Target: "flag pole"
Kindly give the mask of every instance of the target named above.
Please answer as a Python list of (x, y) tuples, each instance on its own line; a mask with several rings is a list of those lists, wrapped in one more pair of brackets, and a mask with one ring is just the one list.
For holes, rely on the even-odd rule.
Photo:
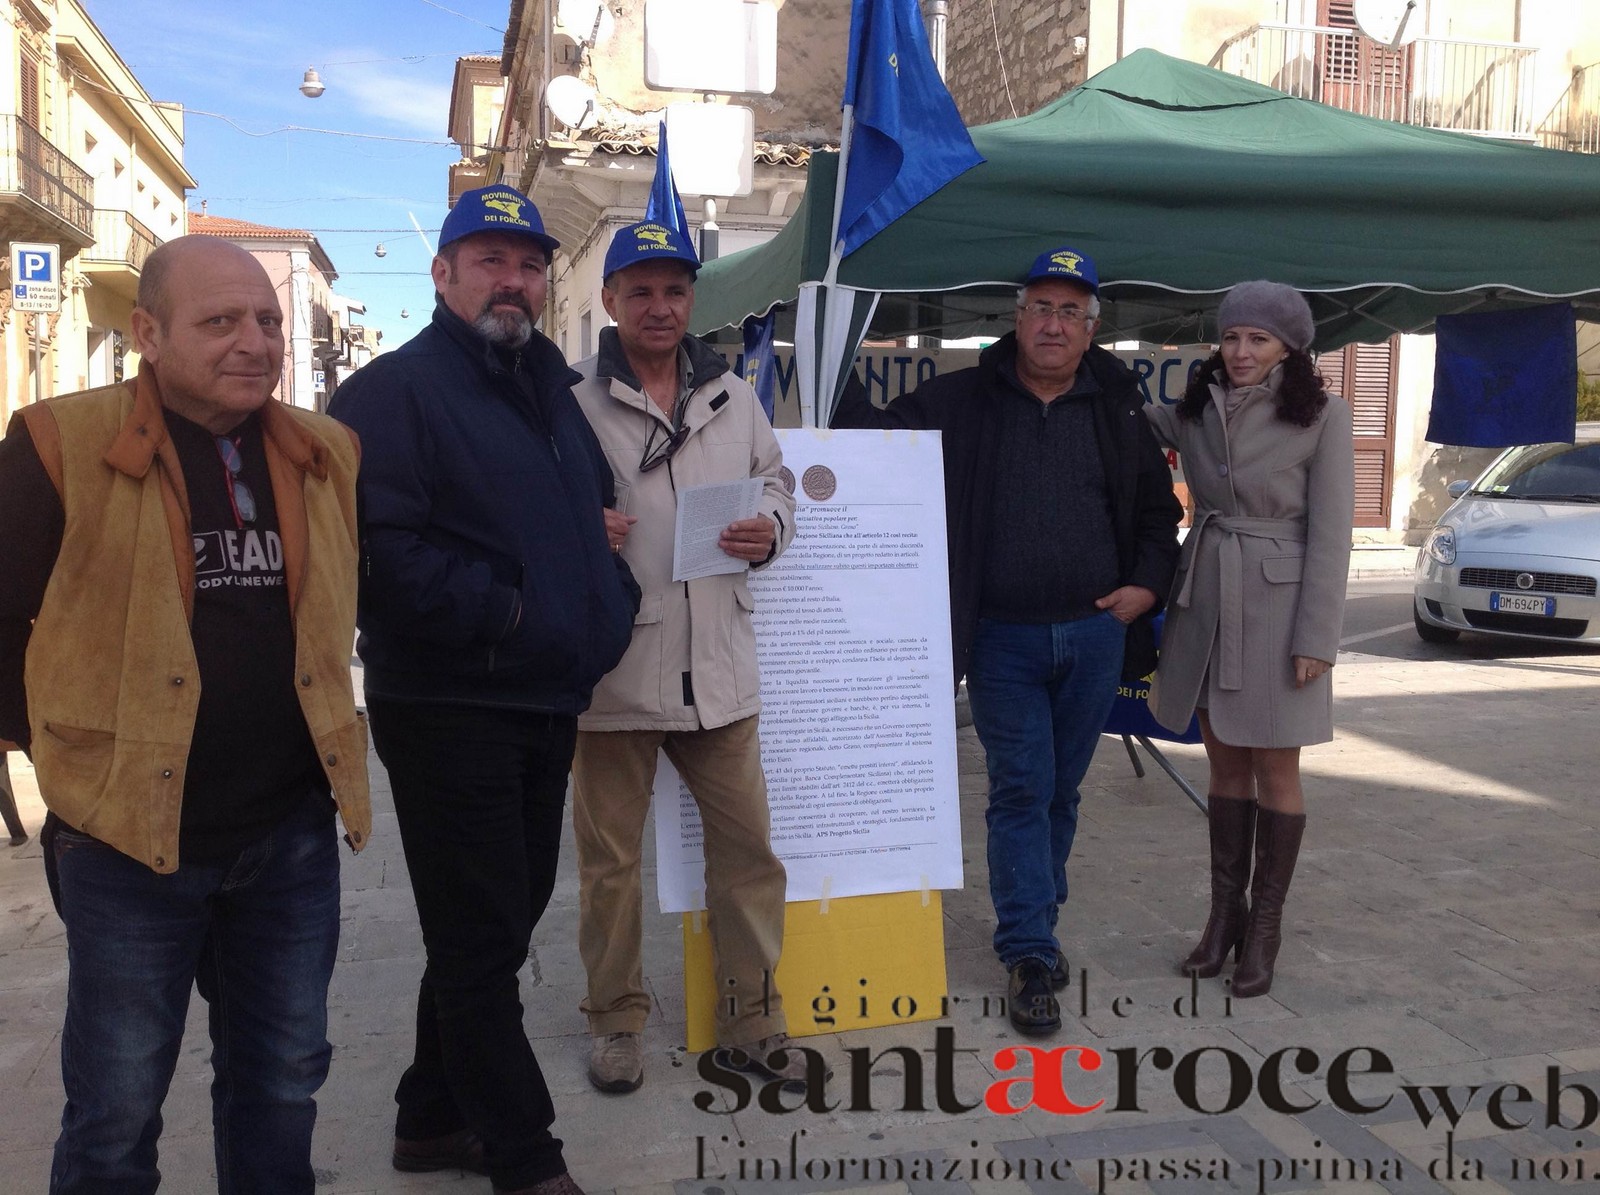
[[(811, 344), (809, 353), (796, 355), (801, 378), (800, 399), (802, 426), (825, 426), (837, 379), (835, 371), (820, 368), (823, 356), (832, 349), (825, 334), (819, 336), (819, 323), (825, 329), (830, 326), (830, 296), (837, 285), (837, 277), (843, 254), (840, 236), (840, 226), (848, 161), (854, 126), (854, 104), (844, 104), (842, 110), (842, 119), (839, 158), (830, 223), (827, 266), (820, 283), (802, 286), (797, 309), (798, 322), (809, 325)], [(824, 378), (832, 374), (834, 387), (824, 388)], [(797, 326), (795, 348), (799, 348), (800, 334)]]
[(824, 285), (836, 284), (838, 271), (842, 258), (842, 242), (840, 238), (840, 223), (854, 122), (854, 104), (845, 104), (843, 108), (839, 157), (831, 222), (828, 263), (823, 280)]

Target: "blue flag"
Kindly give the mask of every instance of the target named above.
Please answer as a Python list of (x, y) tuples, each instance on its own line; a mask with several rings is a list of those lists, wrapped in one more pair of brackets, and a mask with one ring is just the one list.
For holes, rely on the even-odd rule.
[(775, 313), (770, 311), (764, 316), (750, 316), (745, 319), (742, 326), (744, 342), (743, 369), (744, 379), (754, 390), (769, 422), (775, 418), (776, 378), (776, 360), (774, 350), (774, 333)]
[[(1197, 715), (1192, 715), (1188, 726), (1181, 734), (1170, 731), (1155, 720), (1148, 704), (1154, 671), (1133, 684), (1121, 686), (1101, 733), (1116, 735), (1136, 736), (1190, 744), (1202, 742)], [(1158, 650), (1164, 630), (1164, 611), (1152, 617), (1152, 626)]]
[(664, 121), (659, 125), (658, 153), (654, 177), (644, 213), (644, 220), (666, 226), (678, 234), (686, 244), (693, 244), (681, 200), (672, 177), (668, 153), (667, 131)]
[(847, 172), (838, 225), (844, 254), (848, 255), (894, 220), (970, 168), (982, 161), (933, 62), (917, 0), (853, 0), (847, 76), (843, 105), (853, 105), (855, 120), (848, 160), (840, 165)]
[(1577, 359), (1575, 313), (1569, 302), (1528, 308), (1437, 317), (1436, 322), (1436, 363), (1433, 399), (1426, 439), (1434, 443), (1486, 447), (1574, 441), (1576, 417)]

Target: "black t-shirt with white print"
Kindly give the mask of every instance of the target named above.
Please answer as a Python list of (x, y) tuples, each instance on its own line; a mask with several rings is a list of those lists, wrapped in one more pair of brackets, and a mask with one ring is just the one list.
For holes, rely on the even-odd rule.
[(192, 862), (215, 861), (261, 836), (308, 799), (325, 799), (328, 791), (294, 688), (295, 641), (286, 587), (283, 552), (259, 419), (254, 413), (230, 434), (243, 460), (239, 478), (253, 499), (255, 511), (233, 500), (231, 476), (213, 433), (169, 410), (163, 413), (182, 466), (190, 506), (196, 582), (192, 634), (201, 680), (201, 695), (187, 769), (180, 828), (180, 858)]

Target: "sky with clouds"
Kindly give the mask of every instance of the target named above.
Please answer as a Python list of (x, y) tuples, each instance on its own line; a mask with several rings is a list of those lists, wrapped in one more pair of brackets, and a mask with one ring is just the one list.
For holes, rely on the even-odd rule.
[[(169, 0), (82, 0), (89, 14), (153, 99), (179, 102), (187, 109), (185, 161), (198, 185), (189, 198), (192, 209), (205, 200), (210, 214), (313, 230), (340, 274), (335, 289), (368, 305), (368, 322), (383, 328), (386, 348), (404, 342), (425, 324), (432, 307), (428, 252), (410, 224), (412, 214), (433, 240), (447, 209), (447, 170), (460, 154), (447, 137), (448, 102), (455, 60), (465, 54), (500, 53), (510, 0), (280, 0), (272, 6), (210, 5)], [(319, 99), (307, 99), (297, 91), (308, 64), (316, 66), (327, 88)], [(373, 252), (380, 240), (388, 252), (381, 260)], [(283, 131), (289, 125), (330, 131)]]

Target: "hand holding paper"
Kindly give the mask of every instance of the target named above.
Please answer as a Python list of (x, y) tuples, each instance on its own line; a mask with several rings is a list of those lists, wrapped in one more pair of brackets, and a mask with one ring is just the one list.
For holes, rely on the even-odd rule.
[(753, 563), (764, 561), (771, 552), (776, 533), (776, 527), (770, 519), (759, 514), (751, 518), (734, 521), (723, 531), (719, 539), (719, 546), (726, 554), (740, 560)]
[[(677, 493), (673, 580), (680, 581), (742, 571), (751, 559), (764, 559), (773, 534), (769, 523), (760, 554), (748, 555), (760, 534), (752, 525), (766, 520), (756, 517), (756, 508), (765, 483), (758, 477), (732, 482), (686, 487)], [(732, 544), (743, 545), (744, 551), (729, 550)]]

